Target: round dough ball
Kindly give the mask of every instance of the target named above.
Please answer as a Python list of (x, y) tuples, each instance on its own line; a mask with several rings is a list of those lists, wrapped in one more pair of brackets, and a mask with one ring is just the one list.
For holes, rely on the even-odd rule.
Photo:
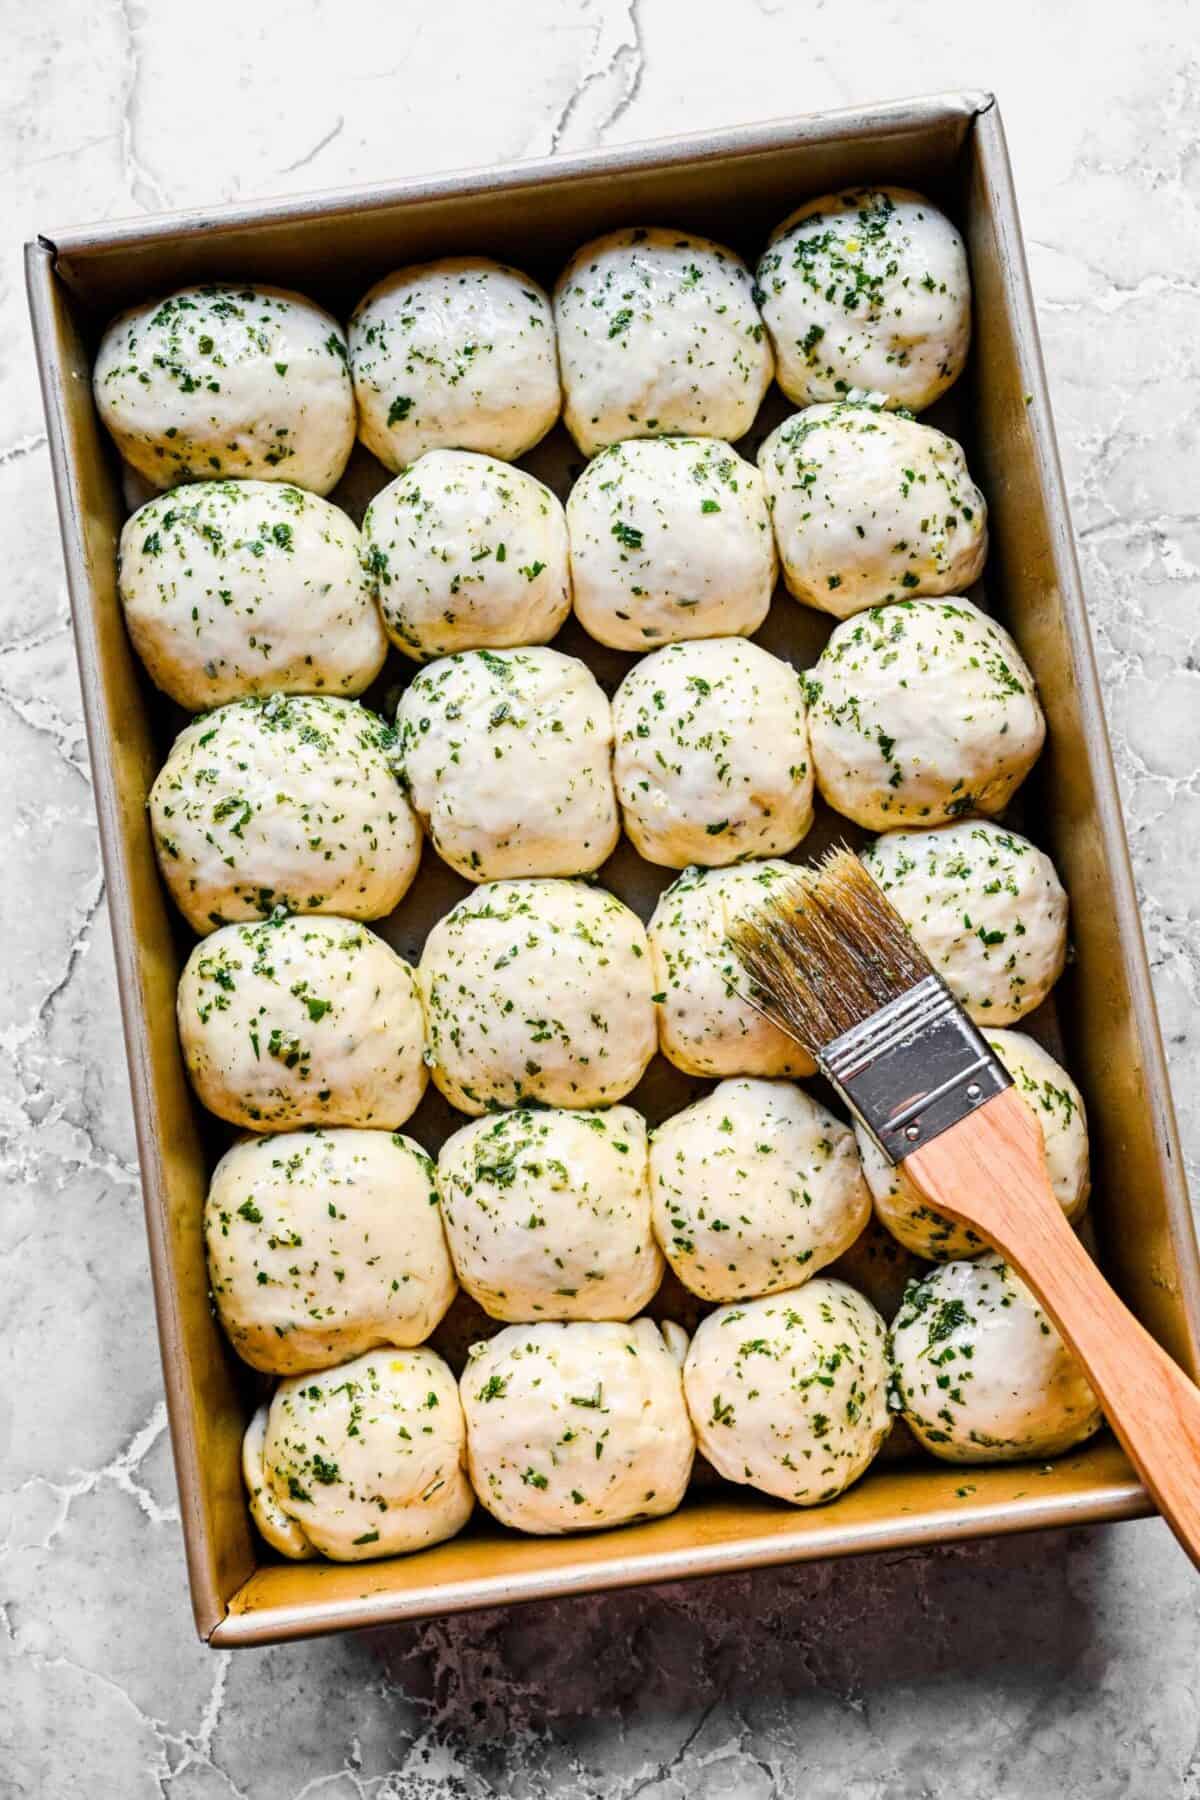
[(734, 441), (748, 432), (773, 375), (773, 360), (747, 268), (734, 252), (706, 238), (662, 228), (625, 228), (595, 239), (578, 250), (560, 277), (553, 294), (564, 390), (564, 422), (585, 456), (621, 439), (683, 433)]
[(291, 483), (324, 495), (340, 480), (355, 439), (355, 413), (343, 331), (331, 314), (299, 294), (271, 286), (215, 284), (177, 290), (165, 299), (144, 303), (119, 315), (104, 332), (92, 375), (96, 405), (123, 458), (159, 490), (182, 482), (234, 476)]
[(843, 1282), (821, 1276), (797, 1291), (722, 1307), (700, 1322), (684, 1367), (684, 1391), (701, 1452), (723, 1477), (804, 1507), (832, 1500), (862, 1475), (879, 1450), (889, 1430), (884, 1322), (866, 1299)]
[(888, 405), (923, 411), (958, 378), (966, 361), (971, 331), (971, 292), (966, 250), (961, 236), (946, 216), (919, 193), (896, 187), (849, 189), (808, 201), (778, 226), (756, 272), (763, 314), (776, 353), (779, 385), (795, 403), (836, 400), (854, 389), (884, 394)]
[(654, 1322), (641, 1318), (630, 1324), (574, 1322), (508, 1326), (487, 1343), (474, 1346), (460, 1385), (472, 1484), (483, 1505), (506, 1526), (541, 1536), (616, 1525), (673, 1512), (685, 1495), (694, 1455), (694, 1439), (683, 1396), (678, 1358)]
[(727, 939), (729, 924), (761, 905), (775, 886), (796, 879), (796, 866), (781, 860), (745, 862), (725, 869), (688, 868), (662, 893), (647, 928), (655, 980), (660, 1051), (677, 1068), (694, 1075), (805, 1076), (816, 1072), (812, 1058), (741, 996), (748, 983)]
[[(1037, 1041), (1022, 1032), (989, 1029), (985, 1036), (1014, 1081), (1015, 1089), (1041, 1128), (1048, 1173), (1056, 1196), (1069, 1222), (1078, 1223), (1086, 1208), (1090, 1190), (1089, 1146), (1086, 1113), (1082, 1096), (1069, 1074)], [(891, 1165), (865, 1130), (858, 1124), (855, 1129), (865, 1177), (872, 1194), (877, 1217), (900, 1243), (925, 1260), (942, 1261), (973, 1256), (986, 1246), (975, 1232), (931, 1208), (900, 1165)]]
[(633, 665), (612, 700), (615, 735), (614, 773), (625, 829), (639, 853), (650, 862), (678, 869), (693, 863), (721, 867), (749, 857), (785, 853), (797, 845), (812, 825), (813, 776), (803, 680), (791, 666), (745, 639), (733, 637), (670, 645)]
[(767, 616), (777, 571), (775, 546), (760, 473), (727, 444), (709, 438), (634, 439), (610, 446), (590, 463), (570, 493), (567, 509), (575, 613), (586, 631), (599, 642), (619, 649), (644, 650), (658, 643), (754, 632)]
[(985, 499), (970, 477), (961, 446), (936, 429), (866, 404), (813, 405), (783, 422), (763, 443), (758, 457), (788, 590), (803, 603), (842, 618), (895, 599), (962, 593), (981, 576), (987, 553), (987, 512)]
[(864, 865), (889, 898), (933, 966), (977, 1023), (1002, 1026), (1019, 1020), (1042, 1002), (1062, 973), (1066, 958), (1068, 900), (1050, 858), (1022, 835), (984, 820), (966, 820), (930, 830), (886, 832), (861, 853)]
[(457, 1290), (440, 1216), (434, 1164), (413, 1140), (387, 1132), (340, 1129), (241, 1139), (220, 1159), (211, 1181), (203, 1214), (211, 1289), (224, 1328), (239, 1356), (256, 1368), (279, 1376), (327, 1368), (380, 1344), (408, 1347), (425, 1341), (447, 1310)]
[(129, 637), (156, 685), (189, 711), (206, 710), (241, 697), (282, 692), (358, 695), (381, 669), (388, 644), (361, 560), (360, 535), (351, 520), (330, 502), (289, 484), (248, 481), (199, 482), (151, 500), (127, 520), (120, 537), (119, 583)]
[(1046, 728), (1034, 680), (1008, 633), (970, 601), (956, 600), (900, 601), (859, 615), (836, 626), (807, 682), (809, 730), (818, 788), (832, 808), (864, 827), (879, 830), (901, 825), (935, 825), (971, 812), (996, 814), (1006, 806), (1040, 754)]
[(619, 1101), (636, 1086), (654, 1053), (656, 1036), (648, 946), (641, 920), (611, 893), (583, 882), (546, 879), (492, 883), (476, 888), (437, 923), (427, 938), (418, 973), (425, 1002), (433, 1080), (452, 1105), (471, 1115), (530, 1102), (584, 1109)]
[(1065, 1068), (1035, 1039), (1023, 1032), (995, 1028), (984, 1034), (1012, 1077), (1017, 1091), (1041, 1127), (1049, 1178), (1068, 1222), (1078, 1224), (1086, 1209), (1090, 1191), (1089, 1139), (1086, 1110), (1082, 1094)]
[(618, 1105), (607, 1112), (524, 1109), (478, 1120), (461, 1128), (443, 1144), (438, 1163), (444, 1222), (459, 1280), (490, 1316), (506, 1321), (630, 1319), (644, 1307), (659, 1287), (664, 1263), (651, 1233), (646, 1124), (634, 1109)]
[(316, 1551), (337, 1562), (355, 1562), (415, 1551), (446, 1540), (464, 1528), (475, 1504), (465, 1469), (465, 1431), (456, 1383), (446, 1363), (430, 1349), (374, 1350), (322, 1375), (308, 1374), (281, 1382), (270, 1404), (262, 1454), (263, 1472), (276, 1509), (297, 1524)]
[(276, 696), (234, 702), (194, 721), (178, 736), (151, 789), (148, 803), (159, 867), (173, 899), (193, 929), (203, 936), (226, 922), (269, 916), (278, 906), (299, 913), (330, 913), (352, 918), (378, 918), (392, 911), (409, 887), (420, 863), (421, 831), (392, 767), (396, 734), (377, 715), (354, 702), (327, 697)]
[(256, 1131), (279, 1131), (310, 1124), (396, 1129), (412, 1115), (426, 1088), (424, 1015), (413, 969), (382, 939), (354, 920), (280, 915), (264, 923), (225, 926), (195, 946), (185, 966), (177, 993), (178, 1028), (188, 1073), (198, 1097), (209, 1110), (232, 1123)]
[(800, 1286), (849, 1247), (870, 1220), (871, 1203), (851, 1129), (792, 1083), (741, 1078), (723, 1081), (711, 1093), (662, 1123), (651, 1136), (650, 1181), (654, 1233), (683, 1286), (708, 1301), (722, 1301), (766, 1295)]
[(568, 876), (593, 872), (614, 850), (621, 832), (612, 775), (613, 724), (610, 702), (585, 664), (552, 648), (464, 652), (436, 662), (419, 672), (400, 699), (396, 717), (402, 771), (411, 800), (439, 854), (461, 875), (476, 882), (533, 875)]
[(567, 529), (563, 507), (555, 495), (529, 473), (488, 456), (457, 450), (431, 450), (375, 496), (365, 514), (363, 528), (366, 561), (376, 581), (387, 636), (407, 657), (419, 661), (467, 649), (546, 643), (566, 620), (571, 603)]
[(267, 1479), (263, 1460), (270, 1401), (265, 1401), (256, 1409), (244, 1434), (242, 1449), (242, 1472), (252, 1518), (259, 1532), (269, 1545), (291, 1560), (310, 1560), (318, 1554), (300, 1524), (286, 1513), (279, 1504)]
[(1102, 1424), (1102, 1412), (1081, 1367), (1024, 1283), (1002, 1258), (990, 1251), (975, 1260), (944, 1263), (910, 1286), (890, 1335), (894, 1390), (907, 1422), (919, 1441), (937, 1457), (956, 1463), (1004, 1462), (1057, 1455), (1089, 1438)]
[(526, 274), (483, 257), (454, 256), (399, 269), (372, 287), (358, 304), (349, 322), (349, 353), (362, 442), (393, 472), (400, 472), (429, 449), (458, 447), (513, 461), (538, 443), (558, 418), (561, 402), (554, 323), (549, 298)]

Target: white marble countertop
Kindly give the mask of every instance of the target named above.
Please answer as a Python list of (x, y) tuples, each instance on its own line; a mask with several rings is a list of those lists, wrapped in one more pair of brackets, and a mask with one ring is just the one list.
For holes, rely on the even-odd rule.
[(207, 2), (203, 7), (70, 0), (29, 8), (8, 0), (0, 72), (0, 503), (5, 549), (0, 615), (0, 815), (13, 860), (0, 892), (6, 978), (0, 1000), (0, 1146), (6, 1175), (0, 1243), (0, 1794), (51, 1799), (443, 1800), (494, 1795), (661, 1800), (971, 1800), (1200, 1797), (1200, 1588), (1160, 1523), (825, 1565), (461, 1619), (350, 1639), (215, 1656), (193, 1639), (165, 1426), (116, 996), (52, 493), (20, 273), (19, 240), (66, 222), (474, 164), (952, 87), (994, 88), (1007, 125), (1162, 1018), (1190, 1167), (1200, 1158), (1197, 911), (1200, 856), (1200, 426), (1200, 85), (1194, 5), (874, 0), (458, 0)]

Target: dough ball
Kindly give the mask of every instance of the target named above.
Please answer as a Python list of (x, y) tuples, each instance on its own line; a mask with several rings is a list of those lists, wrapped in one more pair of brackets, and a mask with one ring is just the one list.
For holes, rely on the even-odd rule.
[(119, 584), (129, 634), (154, 683), (188, 711), (202, 711), (244, 696), (280, 692), (358, 695), (377, 676), (386, 655), (387, 641), (361, 560), (360, 535), (350, 519), (330, 502), (289, 484), (248, 481), (199, 482), (151, 500), (127, 520), (120, 537)]
[(710, 1302), (760, 1296), (800, 1286), (850, 1246), (869, 1221), (871, 1204), (851, 1129), (792, 1083), (741, 1078), (723, 1081), (714, 1091), (657, 1127), (650, 1142), (650, 1174), (654, 1232), (675, 1273), (688, 1289)]
[(194, 947), (182, 974), (176, 999), (179, 1033), (189, 1077), (202, 1104), (223, 1119), (255, 1131), (276, 1131), (311, 1124), (397, 1129), (412, 1115), (426, 1088), (424, 1019), (414, 972), (395, 950), (359, 922), (338, 918), (279, 915), (264, 923), (225, 926)]
[(326, 495), (341, 478), (355, 438), (355, 413), (343, 331), (331, 314), (299, 294), (270, 286), (214, 284), (180, 289), (164, 299), (141, 304), (119, 315), (104, 332), (92, 375), (96, 405), (123, 458), (159, 490), (184, 482), (233, 476), (288, 483)]
[(1103, 1422), (1100, 1407), (1078, 1363), (1023, 1282), (1003, 1259), (991, 1250), (976, 1260), (945, 1262), (909, 1288), (890, 1334), (894, 1389), (906, 1420), (921, 1443), (937, 1457), (956, 1463), (1006, 1462), (1060, 1454), (1091, 1436)]
[(625, 228), (595, 239), (578, 250), (556, 284), (554, 300), (564, 392), (564, 423), (585, 455), (621, 439), (683, 433), (736, 441), (748, 431), (773, 375), (773, 360), (747, 268), (734, 252), (705, 238), (663, 228)]
[(318, 1554), (299, 1523), (282, 1509), (267, 1479), (263, 1459), (270, 1402), (264, 1401), (256, 1410), (244, 1434), (242, 1450), (242, 1471), (252, 1518), (260, 1534), (269, 1545), (291, 1560), (310, 1560)]
[(687, 868), (661, 895), (647, 928), (658, 1009), (659, 1048), (671, 1063), (688, 1074), (717, 1076), (738, 1075), (773, 1076), (812, 1075), (816, 1066), (807, 1053), (763, 1017), (741, 994), (749, 985), (726, 937), (730, 923), (764, 903), (773, 888), (796, 877), (795, 865), (781, 860), (746, 862), (724, 869)]
[(955, 382), (966, 361), (971, 331), (971, 290), (965, 244), (950, 220), (920, 194), (901, 187), (849, 189), (807, 202), (777, 227), (756, 271), (763, 314), (775, 351), (779, 384), (793, 402), (833, 401), (855, 389), (885, 394), (888, 404), (920, 412)]
[(433, 1162), (413, 1140), (388, 1132), (345, 1129), (243, 1138), (222, 1157), (213, 1174), (203, 1215), (211, 1288), (223, 1326), (239, 1355), (254, 1367), (280, 1376), (327, 1368), (380, 1344), (410, 1347), (426, 1340), (450, 1305), (457, 1287), (442, 1227)]
[[(1041, 1129), (1051, 1183), (1066, 1218), (1075, 1224), (1085, 1211), (1090, 1190), (1088, 1127), (1083, 1099), (1071, 1076), (1037, 1041), (1022, 1032), (990, 1029), (985, 1036), (1013, 1079), (1017, 1093), (1029, 1108)], [(899, 1242), (926, 1260), (942, 1261), (975, 1255), (985, 1247), (976, 1233), (931, 1208), (900, 1166), (892, 1166), (861, 1126), (855, 1126), (860, 1155), (877, 1216)]]
[(984, 1034), (1013, 1078), (1017, 1092), (1038, 1121), (1042, 1133), (1049, 1177), (1068, 1222), (1077, 1223), (1085, 1212), (1090, 1192), (1089, 1141), (1086, 1110), (1082, 1095), (1066, 1069), (1036, 1040), (1024, 1032), (996, 1029)]
[(203, 936), (223, 923), (270, 915), (278, 906), (299, 913), (332, 913), (354, 918), (377, 918), (392, 911), (418, 872), (421, 830), (394, 772), (395, 734), (380, 717), (356, 703), (335, 698), (276, 696), (235, 702), (197, 719), (178, 736), (150, 791), (149, 809), (160, 870), (173, 899), (193, 929)]
[(571, 492), (567, 507), (575, 613), (587, 632), (597, 641), (616, 648), (643, 651), (659, 643), (754, 632), (767, 616), (777, 571), (774, 541), (760, 473), (726, 444), (709, 438), (638, 438), (610, 446), (589, 464)]
[(967, 600), (956, 600), (900, 601), (859, 615), (836, 626), (808, 680), (809, 727), (818, 788), (831, 807), (866, 828), (880, 830), (902, 825), (935, 825), (971, 812), (1000, 813), (1035, 762), (1044, 740), (1045, 724), (1033, 678), (1007, 631)]
[(401, 698), (396, 717), (402, 771), (414, 806), (440, 856), (468, 880), (485, 881), (532, 875), (574, 875), (594, 872), (615, 849), (620, 830), (612, 772), (613, 725), (610, 702), (585, 664), (552, 648), (462, 652), (419, 671)]
[(684, 1371), (685, 1395), (701, 1452), (722, 1476), (800, 1506), (830, 1501), (860, 1477), (877, 1453), (889, 1431), (884, 1322), (868, 1301), (845, 1283), (821, 1276), (796, 1291), (721, 1307), (702, 1321), (692, 1341)]
[(490, 457), (460, 450), (430, 450), (373, 498), (363, 524), (366, 557), (376, 581), (387, 635), (406, 656), (419, 661), (467, 649), (541, 644), (555, 635), (570, 611), (571, 598), (566, 519), (559, 499), (531, 474)]
[(475, 1501), (466, 1475), (464, 1423), (455, 1380), (445, 1362), (430, 1349), (382, 1349), (367, 1353), (321, 1375), (306, 1374), (280, 1383), (270, 1404), (262, 1453), (263, 1471), (275, 1509), (296, 1523), (315, 1550), (336, 1562), (355, 1562), (415, 1551), (446, 1540), (463, 1529)]
[(962, 593), (981, 576), (987, 552), (987, 512), (984, 498), (970, 477), (961, 446), (936, 429), (866, 404), (812, 405), (781, 424), (762, 445), (759, 459), (788, 590), (803, 603), (842, 618), (895, 599)]
[(544, 1536), (618, 1525), (671, 1512), (679, 1505), (689, 1481), (695, 1445), (683, 1395), (678, 1359), (652, 1320), (640, 1319), (631, 1324), (574, 1322), (508, 1326), (488, 1342), (473, 1347), (461, 1384), (472, 1483), (481, 1502), (503, 1525)]
[(644, 1307), (659, 1286), (664, 1265), (651, 1231), (645, 1120), (631, 1108), (619, 1105), (606, 1112), (523, 1109), (477, 1120), (461, 1128), (443, 1146), (438, 1162), (443, 1214), (455, 1266), (463, 1286), (492, 1317), (508, 1321), (630, 1319)]
[(375, 285), (361, 300), (349, 322), (349, 353), (362, 442), (393, 472), (400, 472), (429, 449), (458, 448), (513, 460), (534, 446), (557, 420), (561, 403), (554, 324), (548, 295), (525, 274), (483, 257), (453, 256), (400, 269)]
[(530, 1102), (586, 1109), (619, 1101), (638, 1083), (654, 1052), (656, 1035), (648, 946), (641, 920), (609, 892), (582, 882), (546, 879), (484, 884), (465, 897), (429, 933), (419, 967), (435, 1083), (452, 1105), (472, 1115)]
[(730, 637), (670, 645), (638, 662), (623, 679), (613, 699), (615, 739), (614, 773), (625, 829), (639, 853), (650, 862), (679, 869), (693, 863), (721, 867), (747, 858), (784, 853), (797, 846), (812, 824), (813, 778), (803, 680), (791, 666), (743, 638)]
[(1050, 858), (1022, 835), (987, 821), (971, 819), (925, 831), (894, 831), (883, 834), (861, 854), (865, 866), (885, 892), (938, 973), (977, 1023), (998, 1026), (1015, 1022), (1039, 1005), (1061, 975), (1066, 958), (1068, 901)]

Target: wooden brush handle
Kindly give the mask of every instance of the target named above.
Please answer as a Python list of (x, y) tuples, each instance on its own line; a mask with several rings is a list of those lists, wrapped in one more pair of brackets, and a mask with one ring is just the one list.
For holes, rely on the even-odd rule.
[(1161, 1512), (1194, 1563), (1200, 1568), (1200, 1390), (1178, 1368), (1112, 1290), (1068, 1224), (1053, 1192), (1046, 1169), (1042, 1137), (1035, 1119), (1011, 1087), (905, 1159), (902, 1167), (934, 1207), (977, 1230), (1020, 1272), (1083, 1366), (1115, 1432)]

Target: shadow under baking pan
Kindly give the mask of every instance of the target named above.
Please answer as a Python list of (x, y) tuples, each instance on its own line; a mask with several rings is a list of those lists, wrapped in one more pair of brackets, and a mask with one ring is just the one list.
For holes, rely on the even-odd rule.
[[(622, 223), (673, 222), (725, 240), (753, 259), (774, 224), (804, 198), (856, 181), (900, 182), (926, 190), (960, 223), (972, 258), (976, 336), (966, 376), (928, 417), (960, 438), (990, 505), (991, 550), (981, 601), (1011, 629), (1036, 676), (1049, 720), (1049, 743), (1012, 820), (1053, 856), (1073, 901), (1074, 958), (1054, 999), (1027, 1023), (1068, 1065), (1084, 1093), (1093, 1134), (1095, 1235), (1106, 1271), (1141, 1319), (1193, 1375), (1200, 1367), (1200, 1273), (1053, 434), (998, 110), (988, 95), (955, 94), (500, 169), (289, 201), (69, 231), (29, 246), (28, 271), (92, 758), (142, 1168), (154, 1291), (197, 1628), (214, 1644), (254, 1643), (430, 1615), (866, 1551), (1140, 1515), (1150, 1504), (1121, 1452), (1107, 1435), (1051, 1465), (962, 1469), (907, 1455), (902, 1433), (859, 1484), (831, 1505), (800, 1512), (701, 1472), (682, 1508), (670, 1517), (589, 1536), (531, 1540), (504, 1531), (480, 1511), (460, 1538), (410, 1557), (350, 1566), (275, 1562), (251, 1529), (240, 1477), (240, 1437), (257, 1384), (225, 1344), (209, 1305), (199, 1221), (209, 1170), (228, 1137), (191, 1099), (174, 1028), (174, 983), (191, 943), (159, 885), (144, 809), (147, 790), (183, 717), (150, 688), (124, 633), (115, 583), (115, 545), (126, 507), (120, 475), (90, 400), (90, 355), (106, 318), (119, 306), (194, 279), (264, 278), (311, 293), (343, 316), (371, 282), (398, 264), (452, 251), (493, 253), (549, 282), (580, 241)], [(467, 889), (427, 848), (417, 884), (381, 931), (411, 960), (433, 921)], [(832, 623), (779, 592), (759, 641), (803, 668), (815, 659)], [(867, 1234), (842, 1266), (890, 1311), (910, 1261), (878, 1233)], [(599, 876), (645, 917), (671, 872), (650, 868), (625, 843)], [(707, 1089), (656, 1059), (632, 1101), (657, 1120)], [(556, 641), (587, 660), (610, 692), (633, 659), (592, 644), (571, 622)], [(560, 430), (524, 462), (562, 493), (580, 461)], [(471, 1337), (495, 1328), (460, 1300), (434, 1340), (459, 1364)], [(385, 473), (359, 451), (337, 496), (358, 516)], [(433, 1150), (462, 1119), (431, 1093), (408, 1128)], [(823, 809), (799, 856), (860, 836)], [(387, 707), (414, 667), (393, 654), (371, 699)], [(691, 1322), (696, 1303), (667, 1285), (651, 1311)], [(790, 409), (773, 391), (742, 451)]]

